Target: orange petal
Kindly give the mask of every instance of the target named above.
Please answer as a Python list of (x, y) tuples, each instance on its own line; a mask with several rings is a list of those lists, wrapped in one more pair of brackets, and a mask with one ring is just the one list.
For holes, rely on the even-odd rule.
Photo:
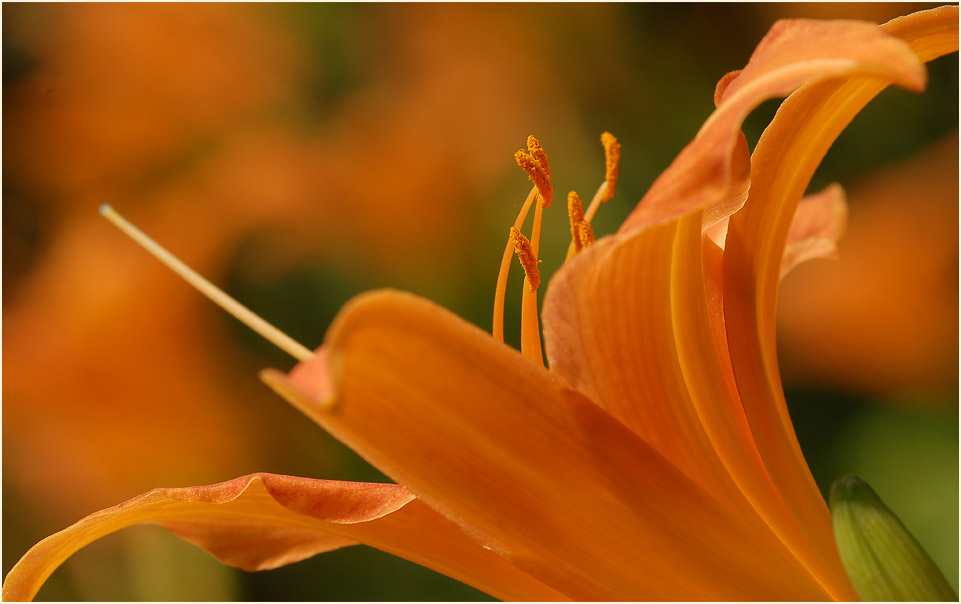
[(655, 182), (642, 201), (623, 224), (620, 233), (642, 225), (656, 223), (699, 207), (705, 208), (704, 223), (709, 226), (738, 209), (743, 202), (749, 180), (738, 168), (746, 164), (739, 147), (741, 124), (750, 111), (767, 99), (787, 95), (803, 84), (853, 72), (878, 74), (911, 89), (920, 89), (925, 83), (925, 71), (917, 58), (906, 45), (870, 24), (851, 21), (832, 21), (778, 21), (761, 42), (743, 71), (726, 75), (719, 83), (715, 95), (718, 107), (693, 140)]
[(714, 449), (740, 490), (774, 533), (794, 554), (799, 562), (833, 599), (853, 599), (855, 594), (845, 580), (838, 582), (831, 568), (826, 567), (818, 554), (817, 545), (808, 539), (809, 528), (796, 524), (785, 501), (770, 478), (756, 445), (732, 372), (723, 316), (721, 277), (722, 250), (698, 232), (699, 218), (695, 215), (682, 220), (673, 257), (671, 303), (678, 358), (695, 408)]
[[(781, 269), (782, 255), (795, 209), (815, 169), (838, 134), (870, 99), (893, 81), (903, 83), (899, 76), (907, 65), (900, 53), (892, 55), (879, 47), (889, 45), (881, 38), (872, 43), (864, 39), (865, 52), (870, 53), (873, 44), (879, 46), (877, 57), (866, 61), (862, 71), (852, 71), (849, 77), (807, 85), (785, 101), (760, 140), (752, 158), (752, 185), (748, 202), (730, 221), (724, 256), (724, 311), (732, 361), (740, 392), (761, 454), (771, 475), (800, 526), (808, 527), (827, 568), (841, 568), (827, 519), (828, 511), (801, 452), (788, 414), (778, 372), (774, 336), (776, 295)], [(938, 52), (957, 50), (958, 11), (956, 6), (927, 11), (896, 20), (893, 28), (911, 47), (926, 50), (921, 59), (930, 60)], [(892, 60), (890, 74), (880, 72), (878, 59)], [(736, 80), (724, 94), (730, 95)], [(845, 581), (839, 570), (838, 581)]]
[[(782, 263), (781, 276), (785, 275), (799, 264), (807, 260), (818, 258), (837, 258), (837, 243), (845, 233), (848, 211), (845, 193), (839, 185), (835, 184), (818, 193), (805, 197), (800, 203), (792, 222)], [(727, 234), (730, 217), (726, 217), (709, 227), (702, 229), (704, 235), (723, 250)]]
[(837, 183), (820, 192), (806, 197), (800, 201), (791, 223), (781, 264), (780, 276), (781, 278), (802, 262), (817, 258), (834, 258), (837, 254), (837, 243), (843, 234), (846, 226), (847, 216), (847, 206), (844, 191)]
[(575, 257), (551, 280), (543, 308), (544, 337), (551, 369), (630, 428), (685, 473), (716, 496), (723, 496), (724, 488), (719, 478), (724, 475), (689, 397), (677, 359), (671, 309), (671, 269), (678, 224), (676, 220), (626, 235), (605, 238)]
[(772, 550), (735, 515), (705, 493), (615, 419), (542, 368), (480, 330), (426, 300), (395, 292), (376, 292), (359, 297), (346, 306), (326, 337), (335, 384), (333, 401), (310, 399), (311, 385), (288, 380), (280, 386), (322, 426), (481, 542), (568, 596), (579, 599), (775, 599), (790, 596), (804, 599), (825, 597), (794, 565)]
[(721, 312), (718, 302), (710, 303), (701, 265), (701, 215), (695, 211), (684, 218), (603, 240), (575, 257), (549, 284), (544, 307), (545, 344), (551, 369), (614, 415), (741, 518), (756, 540), (796, 565), (798, 574), (806, 574), (813, 585), (824, 583), (822, 597), (849, 595), (829, 581), (800, 530), (794, 525), (766, 471), (756, 447), (734, 383), (726, 350), (726, 339), (713, 336), (711, 317)]
[[(550, 598), (555, 593), (526, 576), (498, 557), (478, 547), (450, 523), (415, 500), (405, 488), (391, 484), (374, 484), (319, 480), (261, 473), (254, 474), (211, 486), (155, 489), (112, 508), (98, 512), (35, 545), (8, 574), (3, 586), (3, 600), (31, 600), (48, 576), (69, 556), (92, 541), (117, 530), (139, 523), (157, 523), (176, 535), (199, 546), (226, 563), (248, 570), (271, 569), (340, 547), (366, 543), (469, 582), (500, 597)], [(530, 590), (501, 589), (511, 581), (491, 581), (491, 576), (520, 577)]]

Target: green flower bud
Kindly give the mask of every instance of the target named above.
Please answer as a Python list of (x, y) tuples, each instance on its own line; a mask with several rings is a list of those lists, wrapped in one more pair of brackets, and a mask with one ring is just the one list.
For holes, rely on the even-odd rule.
[(831, 488), (830, 501), (835, 539), (846, 571), (861, 600), (880, 601), (957, 601), (958, 597), (933, 561), (898, 519), (884, 504), (868, 484), (853, 476), (846, 476), (836, 481)]

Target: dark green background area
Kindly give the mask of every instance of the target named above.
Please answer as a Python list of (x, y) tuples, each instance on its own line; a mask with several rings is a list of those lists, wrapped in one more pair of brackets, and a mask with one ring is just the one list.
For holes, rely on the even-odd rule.
[[(537, 29), (549, 42), (540, 50), (578, 112), (577, 132), (614, 132), (624, 145), (617, 201), (606, 206), (594, 224), (597, 234), (612, 232), (674, 156), (689, 141), (712, 110), (714, 83), (728, 71), (741, 67), (771, 24), (773, 12), (760, 5), (667, 3), (593, 7), (582, 5), (515, 5), (516, 19)], [(40, 599), (94, 599), (391, 600), (441, 601), (487, 599), (485, 595), (445, 577), (361, 545), (334, 552), (277, 570), (250, 574), (219, 566), (204, 554), (153, 527), (137, 527), (90, 546), (51, 578)], [(954, 587), (958, 588), (958, 398), (919, 410), (910, 405), (894, 406), (856, 394), (818, 390), (812, 386), (787, 392), (799, 439), (821, 490), (826, 494), (834, 478), (853, 473), (867, 480), (936, 559)], [(514, 219), (512, 207), (478, 220), (471, 252), (447, 260), (465, 277), (458, 282), (432, 280), (430, 275), (393, 275), (380, 270), (358, 271), (345, 259), (309, 258), (284, 274), (253, 277), (243, 269), (277, 233), (253, 234), (234, 249), (225, 289), (302, 342), (316, 343), (342, 304), (365, 289), (390, 286), (427, 296), (487, 330), (504, 227)], [(289, 120), (312, 132), (335, 127), (344, 97), (372, 83), (375, 62), (390, 54), (397, 35), (392, 17), (403, 6), (298, 4), (264, 7), (264, 17), (285, 28), (315, 66), (289, 107)], [(888, 89), (841, 136), (812, 183), (813, 190), (833, 181), (852, 183), (957, 131), (958, 60), (956, 54), (930, 64), (930, 87), (922, 96)], [(323, 467), (325, 478), (384, 481), (384, 477), (305, 418), (293, 419), (288, 446), (298, 452), (288, 472), (314, 476)], [(37, 536), (17, 528), (17, 516), (30, 510), (30, 503), (5, 492), (3, 511), (3, 569), (6, 573)], [(598, 147), (584, 148), (549, 148), (555, 174), (566, 172), (581, 182), (598, 181)], [(287, 366), (286, 357), (225, 315), (218, 320), (250, 354), (252, 367)], [(17, 192), (4, 189), (3, 226), (43, 249), (43, 215), (16, 209), (8, 202)], [(566, 216), (560, 211), (545, 217), (544, 269), (549, 276), (567, 244)], [(4, 34), (3, 79), (6, 90), (39, 66), (26, 50), (9, 44)], [(748, 121), (744, 130), (753, 144), (778, 105), (766, 102)], [(507, 341), (516, 343), (519, 294), (512, 290), (508, 297)], [(561, 131), (573, 125), (547, 122), (530, 126), (542, 139), (563, 138)], [(613, 33), (593, 27), (593, 10), (613, 14), (620, 27)], [(123, 550), (127, 566), (103, 568), (98, 555), (112, 548)], [(4, 265), (4, 287), (16, 287), (16, 278), (30, 267)], [(522, 175), (508, 185), (521, 198), (529, 187)], [(893, 5), (891, 16), (919, 8)], [(485, 7), (463, 5), (464, 18)], [(816, 8), (795, 6), (798, 17)], [(851, 6), (851, 18), (869, 8)], [(522, 45), (525, 40), (503, 40), (504, 45)], [(515, 149), (503, 149), (508, 160)]]

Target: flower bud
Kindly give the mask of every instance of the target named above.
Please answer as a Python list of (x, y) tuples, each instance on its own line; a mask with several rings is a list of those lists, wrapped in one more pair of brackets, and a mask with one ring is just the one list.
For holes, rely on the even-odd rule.
[(831, 488), (830, 503), (835, 538), (844, 566), (855, 589), (861, 599), (867, 601), (957, 601), (958, 597), (936, 565), (900, 521), (884, 504), (868, 484), (853, 476), (846, 476), (836, 481)]

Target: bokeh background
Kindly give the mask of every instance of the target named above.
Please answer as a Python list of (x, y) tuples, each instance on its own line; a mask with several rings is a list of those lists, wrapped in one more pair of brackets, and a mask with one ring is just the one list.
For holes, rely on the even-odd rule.
[[(611, 232), (709, 115), (716, 79), (742, 65), (770, 25), (780, 17), (855, 18), (881, 22), (927, 5), (872, 4), (360, 5), (3, 4), (3, 573), (35, 542), (86, 515), (154, 487), (210, 484), (257, 470), (354, 481), (384, 478), (269, 391), (255, 376), (262, 366), (289, 368), (293, 363), (193, 291), (96, 215), (99, 204), (109, 202), (186, 261), (301, 342), (314, 348), (340, 305), (357, 293), (384, 285), (421, 293), (488, 329), (496, 271), (508, 228), (530, 185), (511, 157), (534, 132), (550, 154), (556, 188), (590, 194), (604, 176), (599, 133), (611, 130), (624, 146), (618, 193), (594, 222), (597, 233)], [(790, 274), (782, 288), (779, 342), (789, 403), (804, 450), (822, 490), (847, 472), (867, 479), (926, 547), (958, 589), (958, 63), (956, 55), (930, 64), (931, 84), (923, 96), (889, 89), (852, 123), (826, 159), (812, 190), (838, 180), (849, 192), (850, 224), (838, 261), (814, 261)], [(135, 527), (104, 539), (79, 553), (53, 575), (39, 599), (149, 600), (472, 600), (486, 597), (454, 581), (361, 545), (273, 571), (249, 574), (227, 568), (155, 527)], [(567, 219), (561, 209), (546, 214), (543, 271), (554, 272), (568, 243)], [(778, 104), (770, 101), (757, 111), (745, 128), (752, 144)], [(507, 332), (517, 333), (518, 278), (509, 298)]]

